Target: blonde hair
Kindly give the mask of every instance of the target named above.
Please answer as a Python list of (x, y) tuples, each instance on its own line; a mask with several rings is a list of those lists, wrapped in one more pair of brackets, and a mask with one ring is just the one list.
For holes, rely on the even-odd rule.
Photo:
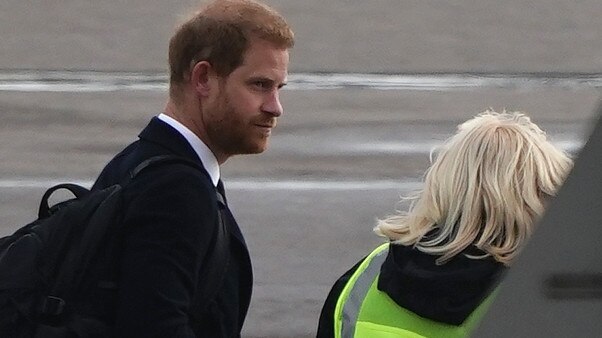
[(526, 116), (519, 112), (498, 113), (488, 110), (459, 126), (458, 132), (444, 143), (430, 168), (426, 171), (423, 190), (416, 195), (408, 198), (412, 201), (409, 211), (378, 221), (374, 232), (388, 238), (395, 243), (407, 246), (413, 245), (416, 249), (426, 253), (440, 256), (436, 262), (441, 265), (471, 245), (483, 251), (484, 255), (467, 257), (476, 259), (490, 256), (508, 266), (534, 230), (534, 224), (543, 215), (545, 199), (550, 196), (554, 196), (572, 167), (572, 160), (547, 140), (544, 132)]

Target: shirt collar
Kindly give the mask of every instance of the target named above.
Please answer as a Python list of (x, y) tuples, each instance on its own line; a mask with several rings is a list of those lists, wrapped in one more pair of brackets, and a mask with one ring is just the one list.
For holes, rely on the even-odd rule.
[(189, 129), (181, 123), (173, 118), (163, 113), (158, 115), (159, 119), (172, 127), (182, 135), (187, 141), (189, 143), (200, 159), (210, 176), (214, 186), (216, 186), (220, 178), (220, 171), (218, 162), (213, 153), (201, 139)]

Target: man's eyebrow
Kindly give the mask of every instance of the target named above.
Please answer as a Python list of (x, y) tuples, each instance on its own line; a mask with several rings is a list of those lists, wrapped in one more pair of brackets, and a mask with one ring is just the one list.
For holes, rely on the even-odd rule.
[(272, 79), (268, 77), (262, 76), (251, 76), (248, 81), (251, 82), (261, 81), (262, 82), (268, 82), (272, 83), (276, 82)]
[(248, 82), (265, 82), (271, 84), (277, 84), (277, 87), (280, 88), (287, 85), (288, 83), (289, 82), (285, 80), (285, 81), (279, 83), (273, 79), (268, 77), (262, 76), (253, 76), (248, 79)]

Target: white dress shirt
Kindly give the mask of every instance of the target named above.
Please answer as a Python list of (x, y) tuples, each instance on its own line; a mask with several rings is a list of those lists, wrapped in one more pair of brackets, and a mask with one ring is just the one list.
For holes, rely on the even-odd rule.
[(214, 186), (216, 186), (220, 178), (220, 171), (218, 162), (211, 150), (207, 146), (200, 138), (185, 126), (171, 117), (161, 112), (158, 116), (158, 118), (172, 127), (180, 133), (188, 142), (194, 150), (203, 164), (210, 176)]

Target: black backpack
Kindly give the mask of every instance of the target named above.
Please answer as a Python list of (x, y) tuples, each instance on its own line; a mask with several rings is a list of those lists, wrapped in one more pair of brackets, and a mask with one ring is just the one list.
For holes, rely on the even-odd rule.
[[(91, 191), (78, 185), (67, 183), (57, 185), (47, 190), (42, 197), (37, 220), (17, 230), (14, 234), (0, 239), (0, 337), (107, 337), (111, 331), (112, 307), (111, 298), (103, 295), (115, 295), (118, 285), (116, 274), (120, 243), (122, 204), (122, 194), (128, 183), (144, 170), (152, 166), (182, 163), (204, 170), (200, 165), (183, 158), (167, 155), (150, 158), (137, 166), (126, 181), (101, 190)], [(199, 294), (195, 295), (193, 302), (200, 304), (209, 304), (221, 286), (229, 260), (229, 236), (222, 214), (225, 209), (224, 197), (216, 191), (218, 202), (218, 225), (214, 235), (215, 246), (204, 274), (208, 277), (203, 279)], [(53, 192), (65, 188), (76, 197), (50, 207), (48, 201)], [(89, 290), (90, 283), (100, 292), (85, 298), (96, 304), (81, 304), (81, 290)], [(199, 314), (190, 314), (193, 318)]]

